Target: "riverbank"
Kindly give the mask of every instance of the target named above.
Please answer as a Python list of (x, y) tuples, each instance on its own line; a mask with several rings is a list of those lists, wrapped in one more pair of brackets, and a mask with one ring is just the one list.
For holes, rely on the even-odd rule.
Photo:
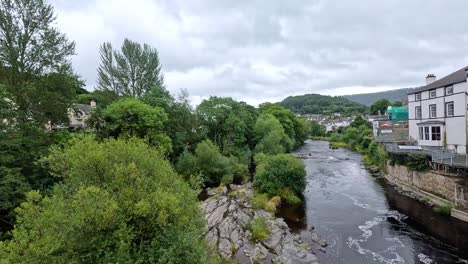
[[(310, 244), (304, 242), (301, 235), (292, 233), (289, 227), (282, 218), (276, 218), (274, 213), (265, 211), (261, 209), (257, 210), (253, 209), (250, 200), (254, 197), (254, 193), (251, 182), (243, 185), (230, 185), (226, 187), (206, 189), (207, 199), (201, 203), (207, 225), (206, 239), (211, 247), (215, 249), (223, 259), (229, 262), (250, 263), (309, 263), (318, 264), (317, 258)], [(308, 234), (314, 237), (317, 244), (324, 247), (328, 244), (310, 229)]]

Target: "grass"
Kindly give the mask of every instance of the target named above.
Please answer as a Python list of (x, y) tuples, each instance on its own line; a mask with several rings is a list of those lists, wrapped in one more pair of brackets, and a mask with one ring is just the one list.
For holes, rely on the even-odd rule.
[(348, 144), (344, 142), (339, 142), (339, 141), (337, 142), (330, 142), (329, 146), (330, 146), (331, 149), (346, 148), (350, 147), (349, 146)]
[(254, 210), (263, 209), (269, 212), (276, 212), (277, 207), (281, 204), (281, 197), (279, 196), (275, 196), (270, 199), (269, 199), (267, 194), (264, 194), (256, 193), (254, 197), (251, 200), (252, 206)]
[(281, 197), (284, 198), (287, 203), (293, 205), (298, 204), (302, 202), (300, 198), (293, 193), (293, 192), (288, 189), (284, 189), (281, 194)]
[(263, 241), (268, 239), (270, 232), (269, 225), (268, 227), (267, 219), (264, 217), (257, 217), (253, 219), (248, 223), (246, 228), (251, 231), (252, 235), (252, 239), (256, 241)]
[(309, 250), (310, 249), (310, 245), (308, 243), (304, 242), (305, 243), (301, 243), (299, 246), (305, 250)]
[(268, 196), (269, 195), (265, 194), (256, 193), (252, 199), (251, 200), (252, 205), (253, 209), (257, 210), (263, 208), (264, 208), (265, 204), (269, 201)]
[(452, 207), (448, 205), (435, 205), (432, 210), (436, 213), (445, 216), (449, 216), (451, 215), (451, 211)]

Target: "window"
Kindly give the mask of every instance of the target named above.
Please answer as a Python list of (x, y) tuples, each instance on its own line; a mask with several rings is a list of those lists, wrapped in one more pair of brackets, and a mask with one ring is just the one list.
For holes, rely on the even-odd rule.
[(429, 127), (424, 127), (424, 134), (425, 138), (423, 139), (428, 140), (429, 140)]
[(445, 112), (446, 110), (446, 115), (447, 117), (451, 117), (454, 116), (454, 102), (448, 102), (447, 104), (446, 102), (446, 107)]
[(421, 99), (421, 93), (416, 93), (415, 95), (415, 99), (416, 101), (420, 101)]
[(424, 140), (424, 132), (423, 134), (424, 130), (423, 132), (423, 127), (419, 127), (419, 140)]
[(450, 95), (453, 94), (453, 86), (450, 86), (445, 88), (445, 93), (446, 95)]
[(432, 90), (430, 91), (429, 92), (429, 97), (431, 98), (435, 98), (436, 96), (436, 90)]
[(437, 116), (437, 111), (436, 106), (434, 103), (433, 105), (429, 105), (429, 117), (432, 118), (436, 118)]
[(416, 106), (415, 109), (415, 118), (417, 119), (421, 119), (422, 114), (421, 110), (421, 106)]
[(438, 126), (434, 127), (431, 127), (432, 136), (432, 140), (439, 141), (441, 140), (441, 128)]

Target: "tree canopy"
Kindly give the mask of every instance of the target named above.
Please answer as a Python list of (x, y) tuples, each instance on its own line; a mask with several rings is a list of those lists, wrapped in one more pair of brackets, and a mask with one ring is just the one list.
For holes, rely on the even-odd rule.
[(204, 228), (204, 223), (197, 202), (196, 193), (190, 189), (172, 169), (169, 163), (163, 159), (159, 152), (138, 139), (122, 140), (111, 139), (98, 143), (89, 137), (72, 141), (65, 149), (54, 148), (46, 160), (53, 174), (64, 179), (62, 184), (56, 185), (49, 196), (43, 196), (37, 192), (29, 192), (27, 200), (16, 211), (18, 215), (18, 223), (13, 232), (13, 240), (0, 242), (0, 263), (34, 263), (39, 260), (46, 263), (207, 263), (204, 243), (200, 241)]
[(135, 97), (141, 97), (154, 87), (164, 87), (163, 75), (158, 53), (156, 49), (147, 44), (142, 45), (129, 39), (125, 39), (120, 50), (113, 49), (112, 44), (108, 42), (103, 43), (100, 48), (100, 54), (101, 62), (98, 68), (98, 73), (97, 88), (103, 90), (110, 90), (120, 95)]
[(292, 96), (288, 97), (281, 102), (280, 101), (280, 105), (296, 113), (301, 114), (328, 114), (339, 113), (343, 115), (350, 116), (356, 114), (360, 114), (365, 113), (368, 109), (366, 106), (349, 100), (343, 97), (337, 96), (334, 97), (316, 94), (307, 94), (300, 96)]
[(392, 105), (389, 100), (385, 99), (380, 99), (373, 103), (370, 108), (370, 113), (373, 115), (382, 114), (382, 115), (387, 111), (387, 107)]

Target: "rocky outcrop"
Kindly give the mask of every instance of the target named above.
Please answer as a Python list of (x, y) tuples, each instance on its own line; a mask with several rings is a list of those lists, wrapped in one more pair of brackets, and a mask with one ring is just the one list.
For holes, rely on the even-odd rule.
[[(302, 241), (298, 235), (292, 234), (283, 219), (275, 217), (272, 213), (261, 210), (254, 210), (250, 204), (250, 200), (254, 194), (251, 184), (247, 184), (241, 186), (233, 185), (229, 188), (215, 189), (208, 190), (208, 194), (213, 196), (202, 202), (202, 207), (204, 212), (208, 230), (206, 236), (208, 243), (217, 248), (219, 254), (226, 259), (236, 260), (242, 263), (317, 263), (317, 258), (310, 250), (310, 246)], [(269, 238), (263, 241), (253, 241), (251, 232), (246, 227), (249, 221), (257, 217), (266, 217), (269, 230)]]

